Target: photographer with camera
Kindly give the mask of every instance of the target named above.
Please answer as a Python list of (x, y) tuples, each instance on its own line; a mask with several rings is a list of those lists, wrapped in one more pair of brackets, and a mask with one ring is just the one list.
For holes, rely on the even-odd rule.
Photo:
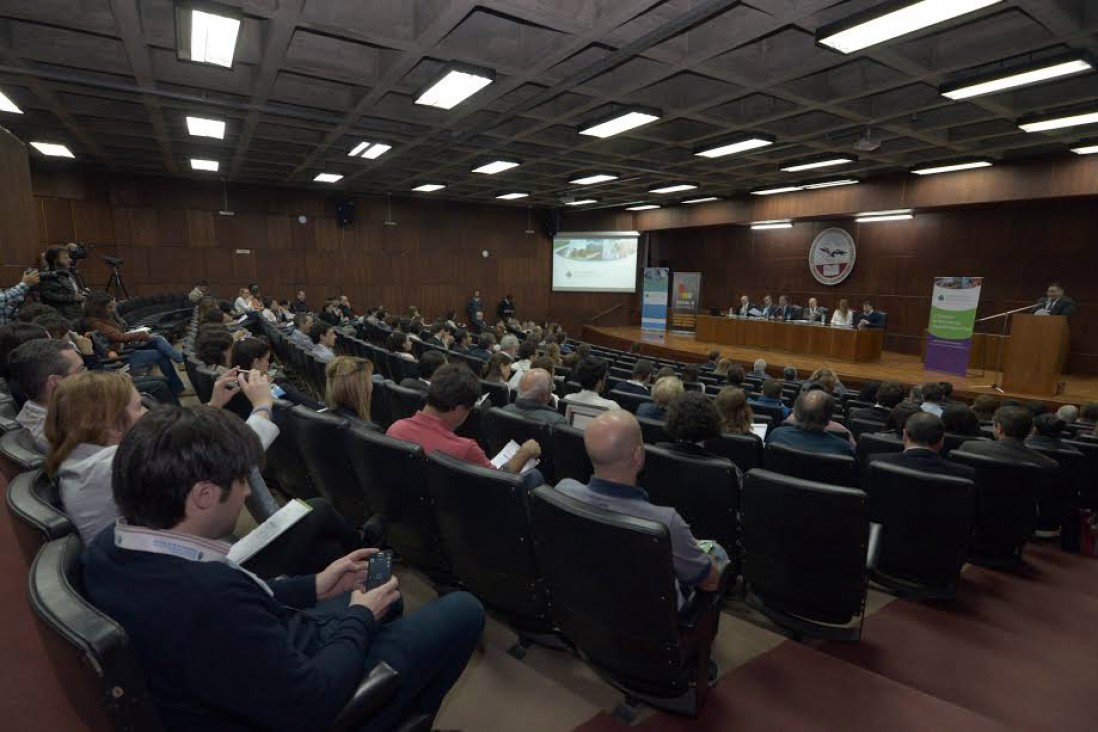
[(40, 302), (54, 308), (65, 317), (71, 320), (79, 319), (82, 314), (82, 304), (86, 299), (82, 289), (72, 272), (72, 261), (70, 249), (66, 246), (52, 246), (45, 251), (44, 259), (47, 270), (41, 274), (41, 282), (38, 289)]
[(23, 275), (21, 281), (10, 289), (0, 290), (0, 326), (14, 319), (15, 315), (31, 288), (39, 284), (40, 278), (39, 271), (29, 268)]

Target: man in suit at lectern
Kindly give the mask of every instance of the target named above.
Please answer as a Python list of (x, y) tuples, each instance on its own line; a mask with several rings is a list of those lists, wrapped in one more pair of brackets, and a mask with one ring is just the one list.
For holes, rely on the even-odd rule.
[(1059, 315), (1070, 316), (1076, 312), (1077, 304), (1075, 300), (1065, 295), (1065, 291), (1061, 283), (1051, 283), (1048, 288), (1045, 298), (1040, 299), (1034, 307), (1033, 312), (1038, 315)]

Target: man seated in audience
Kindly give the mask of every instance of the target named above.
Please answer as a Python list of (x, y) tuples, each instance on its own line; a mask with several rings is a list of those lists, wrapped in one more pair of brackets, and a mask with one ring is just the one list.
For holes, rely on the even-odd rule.
[(850, 411), (849, 416), (850, 420), (858, 419), (883, 423), (887, 422), (891, 410), (904, 399), (904, 390), (901, 384), (891, 381), (885, 381), (877, 388), (876, 403), (871, 407), (858, 408)]
[(652, 402), (643, 403), (638, 406), (636, 414), (638, 417), (662, 421), (666, 418), (667, 409), (676, 398), (684, 392), (684, 386), (683, 381), (673, 375), (658, 378), (652, 390)]
[(306, 293), (302, 290), (298, 290), (290, 306), (291, 311), (296, 314), (311, 312), (306, 300)]
[(422, 340), (425, 344), (434, 346), (438, 348), (448, 348), (453, 339), (451, 332), (445, 322), (438, 322), (431, 325), (427, 331), (427, 337)]
[(711, 372), (715, 370), (721, 359), (721, 354), (719, 350), (711, 350), (708, 354), (708, 360), (699, 365), (702, 370)]
[(39, 451), (45, 453), (49, 448), (44, 433), (44, 426), (50, 397), (60, 382), (70, 376), (87, 370), (84, 361), (72, 345), (66, 341), (39, 338), (26, 342), (13, 350), (8, 359), (8, 373), (12, 388), (26, 400), (15, 420), (30, 432)]
[(556, 490), (580, 501), (620, 513), (661, 523), (668, 528), (672, 549), (672, 561), (675, 574), (683, 591), (680, 595), (680, 608), (690, 590), (716, 591), (720, 584), (720, 572), (727, 560), (727, 553), (716, 544), (709, 555), (700, 548), (688, 525), (673, 508), (655, 505), (649, 502), (646, 494), (637, 484), (637, 478), (645, 464), (645, 452), (641, 429), (635, 417), (625, 410), (612, 410), (598, 416), (587, 427), (584, 434), (585, 447), (594, 467), (594, 475), (586, 486), (570, 478), (557, 483)]
[(791, 366), (783, 367), (783, 380), (791, 384), (798, 382), (798, 373), (796, 368)]
[[(386, 432), (388, 436), (422, 445), (427, 455), (437, 451), (485, 468), (495, 467), (475, 440), (457, 435), (455, 431), (463, 424), (481, 396), (481, 386), (478, 378), (463, 364), (448, 364), (437, 369), (432, 376), (425, 407), (411, 417), (395, 421)], [(542, 447), (534, 440), (526, 440), (510, 460), (501, 467), (506, 471), (518, 474), (529, 460), (540, 457)], [(525, 484), (533, 488), (545, 481), (535, 468), (523, 474)]]
[(1086, 404), (1082, 407), (1075, 423), (1092, 426), (1098, 424), (1098, 402), (1091, 402)]
[(903, 428), (904, 451), (900, 453), (877, 453), (872, 456), (871, 462), (881, 462), (913, 469), (927, 474), (950, 475), (975, 481), (975, 468), (943, 459), (940, 455), (944, 442), (945, 429), (941, 419), (932, 413), (920, 411), (910, 416)]
[(463, 328), (459, 328), (454, 331), (453, 341), (450, 346), (449, 350), (455, 353), (469, 355), (472, 349), (471, 342), (471, 337), (469, 331)]
[(502, 337), (499, 342), (499, 352), (506, 354), (512, 362), (518, 358), (519, 348), (519, 340), (514, 334), (507, 334)]
[(208, 281), (204, 279), (200, 279), (196, 283), (194, 288), (188, 294), (188, 300), (192, 303), (197, 304), (202, 298), (206, 297), (209, 290), (209, 285)]
[(311, 314), (307, 313), (299, 313), (294, 316), (291, 330), (287, 338), (296, 345), (307, 352), (311, 352), (315, 345), (309, 335), (313, 325), (313, 319)]
[(1033, 417), (1029, 410), (1019, 406), (1005, 406), (999, 408), (992, 417), (995, 441), (967, 441), (962, 449), (967, 452), (1016, 463), (1024, 463), (1054, 470), (1058, 468), (1058, 462), (1026, 446), (1024, 441), (1033, 433)]
[(484, 332), (479, 335), (476, 347), (470, 350), (469, 355), (473, 357), (487, 362), (493, 354), (496, 341), (495, 336), (491, 333)]
[(705, 390), (699, 379), (700, 373), (700, 365), (696, 364), (688, 364), (683, 367), (681, 381), (685, 388), (695, 390)]
[(555, 341), (559, 347), (562, 355), (566, 355), (573, 352), (572, 346), (567, 343), (567, 333), (561, 330), (555, 334)]
[[(507, 385), (512, 389), (517, 389), (523, 374), (530, 369), (532, 360), (537, 355), (537, 344), (533, 339), (522, 341), (518, 348), (517, 355), (517, 359), (510, 364), (511, 370), (511, 375)], [(505, 342), (511, 336), (504, 337)]]
[(327, 321), (321, 320), (314, 323), (309, 331), (310, 338), (314, 345), (312, 351), (312, 355), (324, 363), (331, 361), (336, 355), (333, 349), (336, 341), (336, 332), (333, 326)]
[(863, 310), (858, 316), (856, 327), (860, 329), (871, 328), (883, 328), (885, 321), (884, 314), (876, 311), (870, 301), (866, 299), (863, 303)]
[(434, 350), (427, 350), (418, 361), (418, 378), (406, 377), (400, 382), (399, 386), (426, 393), (429, 389), (432, 375), (442, 366), (446, 364), (446, 358), (441, 352)]
[[(731, 363), (728, 367), (725, 373), (725, 381), (727, 385), (742, 388), (746, 379), (746, 375), (742, 366), (738, 364)], [(730, 361), (732, 359), (723, 359)]]
[(632, 370), (631, 379), (620, 383), (616, 386), (616, 390), (628, 393), (633, 393), (646, 396), (650, 395), (650, 388), (654, 369), (652, 361), (642, 358), (637, 360)]
[(138, 653), (145, 680), (168, 730), (202, 730), (238, 728), (299, 730), (328, 728), (368, 671), (383, 660), (400, 674), (399, 693), (370, 719), (362, 730), (394, 730), (409, 714), (434, 714), (465, 666), (480, 637), (485, 619), (479, 602), (464, 592), (450, 593), (405, 618), (397, 618), (399, 594), (397, 578), (367, 592), (363, 589), (372, 549), (352, 551), (316, 575), (263, 581), (226, 560), (228, 546), (217, 540), (232, 532), (249, 491), (246, 476), (263, 458), (258, 439), (238, 418), (219, 410), (201, 406), (193, 409), (167, 408), (150, 413), (137, 422), (118, 446), (112, 493), (124, 518), (98, 535), (84, 551), (83, 578), (90, 600), (125, 629)]
[(766, 438), (767, 444), (779, 444), (811, 452), (854, 456), (854, 447), (847, 439), (828, 430), (831, 420), (836, 408), (836, 400), (824, 390), (812, 390), (799, 396), (794, 404), (792, 424), (786, 423), (769, 431)]
[(1065, 424), (1074, 424), (1078, 419), (1080, 411), (1078, 407), (1074, 405), (1063, 405), (1056, 411), (1056, 416), (1065, 422)]
[(41, 276), (37, 270), (31, 270), (24, 273), (20, 281), (10, 289), (0, 290), (0, 326), (14, 319), (16, 313), (31, 288), (39, 284)]
[(1000, 404), (999, 400), (994, 396), (987, 394), (977, 395), (973, 402), (972, 407), (978, 418), (982, 422), (991, 422), (995, 411), (999, 408)]
[(572, 372), (572, 379), (580, 384), (581, 392), (570, 394), (564, 398), (564, 402), (571, 402), (599, 407), (606, 409), (616, 409), (621, 407), (615, 401), (602, 397), (601, 393), (605, 389), (607, 372), (607, 363), (600, 358), (590, 357), (580, 361)]
[(943, 409), (944, 391), (939, 383), (935, 382), (929, 382), (922, 385), (922, 402), (920, 406), (922, 411), (930, 413), (936, 416), (941, 417)]
[(948, 381), (941, 381), (937, 383), (943, 389), (943, 399), (942, 403), (943, 407), (953, 404), (965, 404), (965, 402), (953, 399), (954, 388), (952, 383)]
[[(708, 440), (719, 438), (722, 430), (721, 418), (716, 406), (715, 400), (710, 399), (700, 392), (684, 392), (671, 402), (667, 409), (665, 426), (671, 441), (657, 442), (656, 447), (668, 449), (679, 454), (704, 457), (716, 456), (704, 446)], [(742, 476), (738, 475), (737, 479), (742, 483)]]
[(1047, 413), (1039, 415), (1034, 418), (1034, 433), (1025, 439), (1024, 444), (1030, 448), (1045, 450), (1061, 450), (1068, 449), (1074, 452), (1079, 451), (1063, 444), (1062, 437), (1066, 423), (1055, 414)]
[(551, 405), (553, 382), (549, 372), (541, 368), (532, 368), (524, 372), (518, 384), (518, 394), (515, 402), (504, 406), (503, 410), (513, 414), (517, 414), (527, 419), (550, 424), (555, 424), (565, 421), (565, 417)]
[(767, 363), (764, 359), (760, 358), (755, 360), (752, 371), (750, 375), (756, 377), (764, 379), (768, 378), (768, 375), (766, 371)]
[(782, 390), (781, 385), (778, 381), (768, 378), (761, 384), (761, 396), (752, 399), (748, 402), (750, 406), (757, 406), (776, 407), (782, 409), (782, 420), (786, 419), (791, 414), (792, 410), (781, 400)]

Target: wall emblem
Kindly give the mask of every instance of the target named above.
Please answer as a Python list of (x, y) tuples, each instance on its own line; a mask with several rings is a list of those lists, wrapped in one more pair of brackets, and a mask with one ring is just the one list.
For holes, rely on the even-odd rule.
[(856, 244), (848, 232), (840, 228), (828, 228), (821, 232), (812, 243), (808, 257), (810, 270), (815, 279), (822, 284), (830, 286), (838, 285), (847, 279), (853, 271), (856, 258)]

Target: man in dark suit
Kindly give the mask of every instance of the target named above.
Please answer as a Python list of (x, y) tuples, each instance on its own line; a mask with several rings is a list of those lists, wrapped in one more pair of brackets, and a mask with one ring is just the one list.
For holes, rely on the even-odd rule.
[(769, 294), (764, 296), (762, 305), (760, 309), (762, 317), (768, 319), (773, 318), (776, 310), (776, 308), (773, 304), (771, 296)]
[(863, 329), (868, 328), (884, 328), (885, 318), (884, 314), (879, 312), (874, 309), (871, 301), (867, 300), (863, 302), (863, 310), (857, 317), (857, 321), (856, 326)]
[(1077, 304), (1075, 300), (1065, 295), (1064, 287), (1059, 283), (1051, 283), (1047, 290), (1046, 297), (1039, 300), (1033, 309), (1036, 314), (1059, 315), (1069, 316), (1075, 313), (1077, 309)]
[(789, 303), (787, 296), (779, 296), (778, 306), (774, 310), (773, 315), (773, 319), (786, 321), (799, 319), (800, 308)]
[(757, 308), (755, 304), (751, 302), (747, 295), (742, 295), (738, 307), (732, 308), (732, 314), (733, 314), (743, 317), (750, 317), (750, 311)]
[(479, 290), (474, 290), (471, 297), (467, 303), (465, 308), (468, 320), (470, 323), (482, 321), (484, 309)]
[(1059, 466), (1055, 460), (1028, 447), (1023, 442), (1033, 433), (1033, 417), (1030, 411), (1023, 407), (1005, 406), (995, 411), (993, 418), (994, 442), (990, 441), (971, 440), (965, 443), (961, 449), (965, 452), (982, 455), (1013, 463), (1024, 463), (1055, 471)]
[(975, 480), (975, 469), (968, 466), (945, 460), (939, 455), (944, 443), (944, 427), (941, 418), (926, 412), (919, 412), (909, 417), (903, 429), (904, 451), (900, 453), (881, 453), (872, 455), (871, 462), (881, 462), (908, 468), (935, 475), (948, 475)]
[(650, 387), (654, 371), (654, 367), (652, 361), (642, 358), (637, 361), (633, 368), (631, 378), (623, 382), (619, 382), (615, 388), (617, 391), (648, 396), (650, 395)]
[(818, 322), (827, 323), (828, 309), (818, 306), (818, 301), (814, 296), (808, 299), (808, 305), (801, 312), (801, 319), (810, 322)]
[(423, 339), (423, 343), (440, 348), (448, 348), (453, 339), (451, 332), (444, 322), (439, 322), (430, 326), (427, 337)]
[(430, 380), (435, 371), (440, 367), (446, 364), (446, 358), (439, 350), (426, 350), (418, 361), (419, 378), (406, 377), (398, 384), (403, 387), (427, 393), (430, 386)]
[(500, 320), (506, 322), (511, 318), (515, 318), (516, 311), (512, 295), (509, 293), (506, 294), (497, 307), (497, 315)]
[(491, 358), (496, 341), (495, 336), (491, 333), (482, 333), (479, 337), (477, 346), (469, 351), (469, 355), (480, 360), (487, 361)]
[(903, 400), (905, 394), (904, 387), (896, 382), (884, 382), (878, 387), (876, 402), (873, 407), (852, 409), (847, 417), (850, 422), (856, 419), (879, 422), (883, 424), (887, 422), (893, 408)]

